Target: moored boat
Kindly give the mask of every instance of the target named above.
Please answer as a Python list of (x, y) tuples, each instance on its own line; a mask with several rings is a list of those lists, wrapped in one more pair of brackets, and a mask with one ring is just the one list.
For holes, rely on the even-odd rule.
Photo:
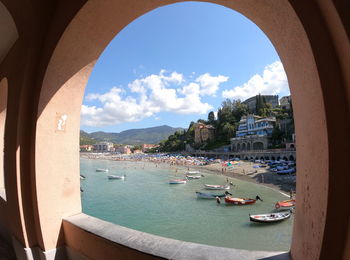
[(226, 190), (230, 189), (230, 185), (216, 185), (204, 184), (205, 188), (205, 189), (214, 190)]
[(83, 175), (81, 174), (80, 174), (80, 179), (83, 180), (87, 178)]
[(250, 215), (249, 214), (250, 220), (250, 221), (260, 223), (270, 223), (279, 222), (289, 218), (291, 215), (292, 214), (291, 211), (283, 211), (285, 212), (270, 213), (266, 214)]
[(197, 175), (201, 173), (198, 171), (188, 171), (184, 174), (187, 175)]
[(187, 180), (185, 179), (171, 179), (170, 181), (169, 179), (169, 184), (186, 184)]
[(295, 206), (295, 201), (293, 198), (292, 200), (288, 200), (280, 201), (275, 204), (275, 208), (278, 210), (284, 210), (293, 209)]
[(120, 176), (116, 175), (109, 175), (107, 176), (109, 180), (110, 179), (125, 179), (126, 175), (125, 174)]
[(225, 202), (229, 204), (238, 205), (246, 205), (253, 204), (257, 201), (255, 199), (247, 198), (235, 198), (230, 196), (226, 196), (225, 198)]
[(196, 192), (197, 198), (208, 199), (214, 199), (218, 197), (221, 198), (226, 196), (227, 195), (226, 192), (223, 194), (215, 194), (200, 192)]
[(95, 170), (97, 171), (95, 172), (107, 172), (110, 170), (106, 168), (107, 169), (99, 168)]
[(199, 179), (203, 176), (199, 175), (186, 175), (186, 178), (189, 179)]

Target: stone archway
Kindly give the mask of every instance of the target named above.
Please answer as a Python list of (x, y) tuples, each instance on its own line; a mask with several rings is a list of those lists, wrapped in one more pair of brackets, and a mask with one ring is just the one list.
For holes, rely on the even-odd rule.
[(264, 150), (264, 144), (261, 142), (254, 142), (253, 145), (253, 150)]
[(242, 151), (245, 151), (246, 149), (246, 143), (242, 143)]
[(290, 161), (294, 161), (295, 159), (293, 155), (290, 155), (289, 158)]
[(232, 152), (235, 152), (236, 151), (236, 147), (234, 143), (232, 146)]
[(251, 145), (249, 141), (247, 144), (247, 150), (249, 151), (251, 149)]
[[(294, 259), (315, 259), (330, 256), (340, 259), (340, 247), (344, 246), (331, 240), (339, 234), (344, 238), (346, 234), (338, 216), (338, 203), (327, 204), (328, 200), (333, 201), (346, 190), (347, 186), (340, 181), (343, 179), (341, 162), (345, 160), (346, 148), (342, 141), (346, 139), (350, 124), (346, 122), (342, 129), (336, 128), (338, 119), (348, 118), (347, 84), (347, 70), (344, 64), (348, 64), (346, 46), (342, 48), (342, 32), (333, 27), (332, 18), (322, 13), (325, 9), (336, 14), (336, 27), (341, 24), (334, 2), (321, 1), (303, 3), (299, 1), (217, 1), (210, 2), (221, 4), (240, 12), (248, 17), (263, 29), (276, 47), (286, 70), (292, 91), (298, 142), (303, 145), (298, 152), (298, 188), (297, 199), (312, 207), (307, 209), (301, 208), (296, 212), (294, 233), (291, 251)], [(76, 214), (81, 211), (78, 174), (78, 156), (75, 148), (69, 149), (65, 154), (61, 152), (72, 144), (77, 144), (78, 137), (80, 106), (85, 84), (94, 63), (111, 38), (135, 18), (160, 6), (157, 1), (87, 1), (70, 6), (68, 2), (48, 21), (47, 34), (40, 34), (38, 38), (46, 40), (36, 46), (34, 42), (31, 53), (37, 64), (41, 64), (33, 77), (38, 85), (43, 82), (40, 90), (34, 89), (34, 101), (29, 97), (19, 105), (31, 107), (27, 112), (20, 111), (22, 117), (28, 116), (32, 119), (31, 113), (36, 113), (35, 126), (26, 123), (33, 136), (28, 137), (19, 127), (11, 130), (18, 131), (18, 136), (12, 140), (13, 144), (21, 139), (26, 140), (26, 145), (33, 144), (28, 149), (31, 153), (20, 151), (21, 158), (32, 158), (29, 181), (25, 182), (18, 178), (19, 189), (29, 183), (34, 186), (27, 190), (23, 189), (23, 194), (33, 200), (33, 205), (38, 205), (32, 217), (37, 226), (38, 233), (37, 244), (44, 250), (49, 250), (63, 244), (63, 240), (58, 239), (62, 223), (62, 217)], [(62, 116), (68, 117), (66, 132), (56, 131), (55, 124)], [(57, 151), (44, 154), (45, 147), (55, 147)], [(38, 52), (45, 50), (43, 57), (36, 57)], [(312, 220), (314, 215), (321, 216), (316, 223)], [(335, 102), (344, 109), (339, 111), (334, 106)], [(317, 153), (308, 153), (315, 147), (319, 147)], [(54, 212), (49, 209), (53, 202), (56, 206)], [(48, 19), (49, 15), (42, 15), (37, 19)], [(349, 212), (343, 211), (342, 217), (349, 217)], [(161, 4), (170, 4), (178, 1), (165, 1)], [(337, 190), (331, 183), (339, 183)], [(61, 17), (65, 18), (63, 23), (58, 22)], [(315, 133), (310, 137), (304, 132)], [(69, 103), (66, 97), (73, 97)], [(51, 59), (46, 63), (47, 55)], [(17, 91), (21, 90), (18, 82)], [(338, 156), (334, 151), (341, 151)], [(47, 13), (53, 13), (51, 8)], [(18, 116), (13, 112), (11, 116)]]

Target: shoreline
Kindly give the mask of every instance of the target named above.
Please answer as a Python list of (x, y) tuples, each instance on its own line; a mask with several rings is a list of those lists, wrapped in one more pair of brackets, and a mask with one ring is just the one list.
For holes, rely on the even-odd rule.
[(253, 168), (257, 163), (244, 161), (240, 161), (233, 166), (224, 166), (220, 163), (213, 163), (205, 165), (200, 165), (190, 164), (169, 160), (169, 161), (161, 159), (157, 160), (142, 160), (129, 157), (126, 157), (122, 160), (112, 155), (95, 156), (93, 157), (88, 154), (80, 154), (80, 158), (96, 160), (128, 161), (133, 162), (147, 162), (159, 165), (165, 165), (171, 169), (181, 168), (190, 170), (194, 169), (199, 171), (204, 170), (211, 174), (221, 175), (226, 177), (233, 178), (261, 185), (277, 191), (288, 198), (291, 190), (295, 193), (296, 183), (296, 175), (278, 175), (275, 173), (270, 172), (265, 168)]
[[(214, 174), (220, 175), (245, 181), (268, 187), (278, 191), (284, 195), (288, 197), (291, 190), (294, 192), (296, 187), (295, 182), (295, 175), (278, 175), (275, 173), (270, 172), (264, 168), (255, 169), (251, 167), (256, 164), (249, 162), (240, 162), (243, 164), (242, 167), (237, 167), (233, 168), (226, 167), (226, 172), (225, 169), (222, 173), (222, 169), (221, 165), (195, 166), (191, 168), (202, 169), (204, 169)], [(243, 172), (244, 169), (245, 175)]]

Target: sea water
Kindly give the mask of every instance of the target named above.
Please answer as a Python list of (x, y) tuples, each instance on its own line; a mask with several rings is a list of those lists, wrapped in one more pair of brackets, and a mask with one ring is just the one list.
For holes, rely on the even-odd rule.
[[(287, 199), (283, 194), (270, 188), (260, 185), (235, 179), (229, 179), (235, 186), (230, 191), (234, 197), (247, 197), (254, 198), (258, 194), (263, 200), (251, 205), (240, 206), (226, 205), (223, 198), (221, 204), (217, 204), (216, 200), (197, 199), (195, 192), (199, 191), (217, 193), (223, 193), (223, 191), (212, 191), (204, 190), (204, 184), (226, 184), (226, 176), (211, 174), (201, 170), (205, 177), (198, 180), (190, 180), (185, 184), (167, 184), (170, 178), (183, 178), (186, 169), (175, 166), (170, 167), (164, 164), (158, 164), (143, 162), (135, 162), (100, 160), (85, 159), (81, 157), (81, 173), (87, 178), (81, 181), (82, 194), (81, 192), (83, 212), (89, 215), (126, 227), (145, 232), (165, 237), (191, 242), (224, 247), (253, 250), (282, 251), (289, 250), (290, 246), (293, 220), (293, 216), (289, 219), (279, 223), (267, 224), (252, 223), (249, 219), (249, 214), (259, 214), (272, 212), (277, 201)], [(120, 175), (126, 175), (125, 180), (111, 180), (107, 179), (107, 174)], [(96, 168), (108, 168), (109, 172), (96, 172)]]

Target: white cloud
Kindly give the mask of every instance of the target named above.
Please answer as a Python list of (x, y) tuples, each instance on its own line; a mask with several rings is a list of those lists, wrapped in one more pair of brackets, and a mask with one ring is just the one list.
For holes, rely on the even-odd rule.
[(179, 114), (207, 114), (213, 107), (209, 104), (201, 101), (201, 95), (210, 95), (215, 94), (221, 83), (227, 81), (228, 77), (220, 76), (214, 77), (207, 73), (198, 77), (195, 82), (190, 82), (183, 86), (186, 81), (182, 74), (175, 72), (169, 73), (162, 69), (158, 75), (153, 74), (143, 78), (137, 79), (127, 85), (133, 96), (127, 96), (126, 91), (121, 88), (115, 87), (111, 88), (108, 92), (101, 94), (90, 94), (86, 96), (85, 101), (97, 101), (101, 103), (101, 107), (84, 105), (82, 106), (81, 117), (81, 124), (89, 126), (100, 126), (113, 125), (125, 122), (135, 122), (147, 117), (154, 116), (159, 112), (171, 112)]
[(279, 61), (277, 61), (265, 67), (264, 71), (262, 76), (257, 74), (250, 78), (247, 82), (240, 86), (237, 86), (230, 90), (226, 90), (222, 92), (222, 97), (227, 98), (244, 100), (250, 97), (260, 94), (265, 94), (276, 95), (282, 93), (289, 93), (289, 87), (286, 75), (282, 63)]
[(200, 85), (200, 94), (203, 95), (215, 95), (218, 89), (220, 84), (227, 81), (229, 78), (225, 76), (220, 75), (215, 77), (216, 76), (212, 76), (208, 73), (205, 73), (205, 74), (199, 76), (196, 80)]

